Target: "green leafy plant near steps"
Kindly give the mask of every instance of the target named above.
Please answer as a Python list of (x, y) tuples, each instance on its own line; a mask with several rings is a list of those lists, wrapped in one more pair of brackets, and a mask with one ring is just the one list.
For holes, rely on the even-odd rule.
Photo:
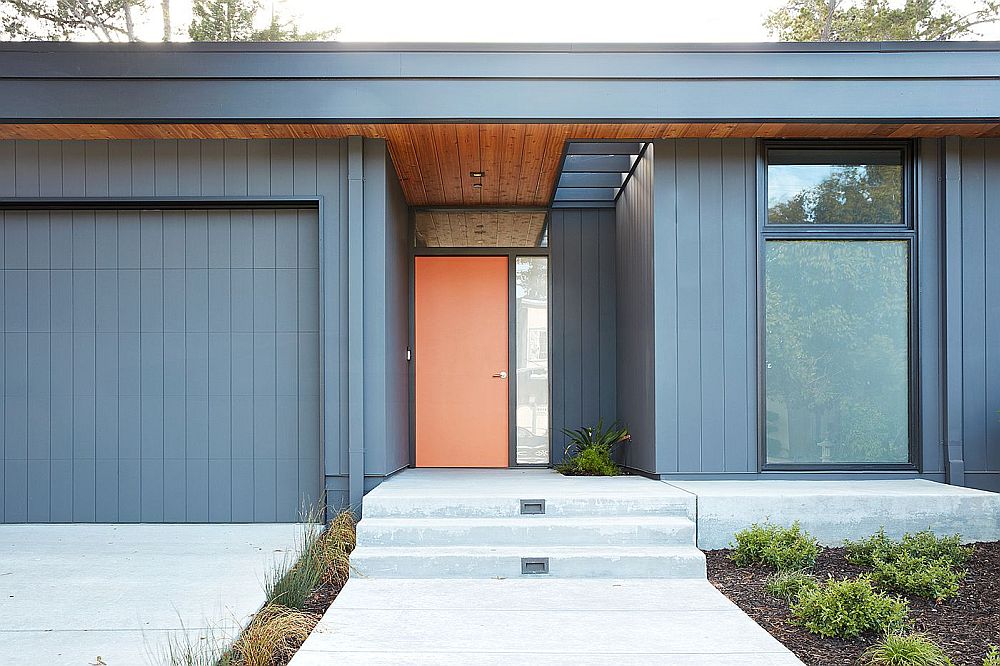
[(566, 429), (562, 431), (569, 439), (564, 455), (564, 460), (556, 466), (557, 471), (565, 475), (592, 476), (615, 476), (621, 473), (620, 467), (614, 462), (613, 454), (619, 446), (629, 441), (631, 437), (626, 427), (616, 423), (605, 428), (602, 418), (594, 428), (586, 427), (573, 430)]
[(790, 608), (795, 621), (812, 633), (827, 637), (853, 638), (868, 632), (886, 633), (902, 631), (908, 627), (908, 602), (876, 590), (867, 576), (843, 580), (831, 580), (812, 589), (803, 589)]
[(947, 656), (944, 651), (925, 634), (920, 633), (902, 634), (890, 633), (866, 651), (862, 658), (862, 663), (868, 666), (951, 666), (952, 662)]
[(802, 531), (797, 521), (788, 529), (766, 522), (762, 524), (753, 523), (751, 527), (735, 534), (735, 543), (730, 558), (739, 566), (745, 566), (756, 563), (764, 563), (780, 571), (798, 571), (812, 567), (815, 563), (819, 550), (818, 542), (806, 532)]
[(870, 538), (855, 542), (846, 541), (847, 558), (850, 562), (872, 568), (872, 580), (883, 588), (930, 599), (940, 602), (957, 596), (960, 584), (965, 575), (964, 567), (973, 553), (973, 548), (960, 545), (960, 536), (938, 537), (929, 531), (905, 534), (899, 542), (890, 538), (881, 530)]

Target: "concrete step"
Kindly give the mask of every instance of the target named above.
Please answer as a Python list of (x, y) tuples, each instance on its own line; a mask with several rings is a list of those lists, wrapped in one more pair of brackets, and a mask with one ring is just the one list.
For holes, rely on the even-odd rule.
[[(381, 492), (381, 486), (365, 496), (364, 518), (495, 518), (521, 516), (521, 499), (532, 500), (545, 499), (545, 516), (666, 516), (695, 518), (695, 496), (671, 488), (673, 492), (641, 494), (636, 493), (526, 494), (522, 497), (510, 495), (423, 496), (392, 492)], [(659, 484), (665, 488), (670, 488), (667, 484)]]
[[(703, 579), (706, 575), (704, 553), (691, 546), (600, 547), (590, 546), (456, 547), (415, 547), (411, 548), (359, 546), (351, 555), (352, 576), (376, 578), (526, 578), (535, 576), (557, 578), (616, 578)], [(548, 574), (522, 574), (522, 558), (548, 558)]]
[(468, 518), (364, 518), (358, 525), (357, 537), (359, 546), (431, 547), (436, 546), (627, 546), (666, 545), (695, 546), (695, 523), (685, 517), (632, 515), (607, 517), (534, 515), (520, 515), (515, 517), (474, 519)]

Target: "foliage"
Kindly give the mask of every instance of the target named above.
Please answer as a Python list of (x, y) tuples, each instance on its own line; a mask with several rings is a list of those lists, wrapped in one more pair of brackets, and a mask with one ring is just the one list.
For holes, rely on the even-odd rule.
[(906, 535), (899, 541), (888, 538), (882, 530), (867, 539), (854, 542), (845, 542), (847, 560), (873, 569), (872, 579), (882, 587), (896, 591), (932, 599), (939, 602), (957, 596), (960, 583), (965, 574), (962, 569), (971, 556), (973, 548), (961, 545), (960, 536), (938, 537), (928, 530)]
[(788, 0), (785, 4), (769, 14), (763, 24), (771, 35), (782, 41), (865, 41), (906, 40), (927, 41), (955, 39), (977, 35), (975, 29), (979, 26), (994, 22), (1000, 17), (1000, 3), (995, 0), (979, 0), (965, 13), (956, 11), (942, 0), (906, 0), (902, 4), (888, 0)]
[(869, 648), (863, 655), (863, 663), (869, 666), (951, 666), (952, 662), (946, 655), (942, 649), (925, 634), (919, 633), (902, 634), (894, 633), (889, 633), (881, 640)]
[(876, 560), (873, 569), (872, 579), (879, 585), (888, 589), (931, 599), (940, 602), (957, 596), (960, 582), (965, 574), (952, 568), (946, 560), (930, 560), (904, 553), (889, 561)]
[(1000, 647), (995, 646), (991, 646), (983, 661), (982, 666), (1000, 666)]
[(77, 39), (89, 39), (101, 42), (136, 41), (134, 14), (147, 8), (147, 0), (0, 0), (0, 40), (52, 41), (67, 41)]
[(306, 600), (321, 583), (344, 584), (349, 573), (349, 556), (355, 545), (353, 516), (348, 512), (343, 512), (334, 519), (325, 531), (316, 520), (307, 520), (300, 536), (298, 558), (286, 557), (279, 566), (270, 573), (264, 584), (268, 602), (299, 610), (304, 609)]
[(820, 584), (814, 575), (801, 571), (781, 571), (769, 577), (766, 582), (765, 589), (769, 594), (789, 602), (796, 598), (802, 590), (813, 589)]
[(263, 9), (260, 0), (195, 0), (192, 8), (193, 16), (188, 32), (191, 41), (248, 42), (316, 41), (328, 39), (337, 33), (340, 29), (302, 32), (292, 19), (284, 18), (272, 8), (271, 15), (266, 27), (260, 28), (258, 18)]
[(792, 604), (791, 611), (796, 621), (812, 633), (827, 637), (853, 638), (867, 632), (896, 632), (908, 627), (908, 603), (904, 600), (875, 590), (867, 575), (844, 580), (830, 580), (818, 587), (801, 591), (796, 602)]
[(268, 603), (257, 613), (233, 645), (228, 656), (233, 663), (242, 666), (270, 666), (275, 663), (284, 663), (306, 639), (318, 620), (316, 616), (283, 606), (279, 604)]
[(613, 457), (616, 448), (631, 439), (628, 429), (616, 422), (605, 428), (603, 419), (599, 419), (595, 428), (586, 427), (573, 430), (563, 429), (563, 433), (570, 439), (565, 449), (564, 461), (555, 466), (558, 471), (566, 475), (613, 476), (620, 474), (620, 470)]
[(565, 475), (588, 476), (616, 476), (621, 473), (620, 469), (611, 457), (610, 452), (597, 448), (589, 448), (581, 451), (556, 466), (557, 470)]
[(886, 536), (884, 529), (880, 530), (870, 538), (857, 541), (845, 541), (846, 557), (851, 562), (864, 566), (874, 566), (877, 560), (890, 561), (904, 555), (933, 561), (944, 560), (952, 567), (961, 568), (969, 561), (973, 552), (973, 547), (961, 545), (961, 535), (938, 537), (930, 530), (904, 534), (901, 540), (896, 541)]
[(735, 533), (735, 545), (730, 557), (739, 567), (755, 563), (764, 563), (780, 571), (797, 571), (813, 566), (819, 551), (818, 542), (806, 532), (802, 531), (797, 521), (789, 528), (783, 528), (767, 522), (763, 524), (752, 524), (750, 528)]

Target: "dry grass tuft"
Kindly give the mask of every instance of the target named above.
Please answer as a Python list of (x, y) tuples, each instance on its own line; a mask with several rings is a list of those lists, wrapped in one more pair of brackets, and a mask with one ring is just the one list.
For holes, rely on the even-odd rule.
[(269, 603), (258, 612), (230, 649), (232, 662), (245, 666), (269, 666), (277, 660), (282, 663), (295, 652), (308, 636), (320, 618), (315, 615), (306, 613), (277, 604)]
[(353, 514), (349, 511), (343, 511), (334, 517), (327, 529), (317, 540), (317, 548), (321, 554), (321, 558), (324, 568), (323, 583), (341, 586), (347, 582), (350, 571), (349, 557), (356, 545), (356, 524)]

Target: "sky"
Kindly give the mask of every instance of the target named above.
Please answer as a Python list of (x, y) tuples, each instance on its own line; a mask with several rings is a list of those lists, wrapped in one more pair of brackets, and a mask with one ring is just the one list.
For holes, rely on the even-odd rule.
[[(265, 7), (275, 6), (281, 14), (298, 16), (300, 25), (307, 30), (340, 27), (339, 41), (601, 42), (711, 42), (772, 40), (760, 24), (768, 12), (784, 4), (783, 0), (577, 0), (348, 0), (262, 0)], [(186, 27), (190, 20), (190, 0), (173, 0), (173, 21), (178, 39), (186, 39)], [(1000, 24), (982, 28), (982, 39), (1000, 40)], [(157, 39), (163, 29), (152, 21), (144, 27), (145, 38)], [(976, 0), (951, 0), (949, 4), (957, 10), (969, 10)], [(158, 0), (151, 0), (150, 5), (158, 8)], [(149, 12), (154, 19), (159, 12)]]

